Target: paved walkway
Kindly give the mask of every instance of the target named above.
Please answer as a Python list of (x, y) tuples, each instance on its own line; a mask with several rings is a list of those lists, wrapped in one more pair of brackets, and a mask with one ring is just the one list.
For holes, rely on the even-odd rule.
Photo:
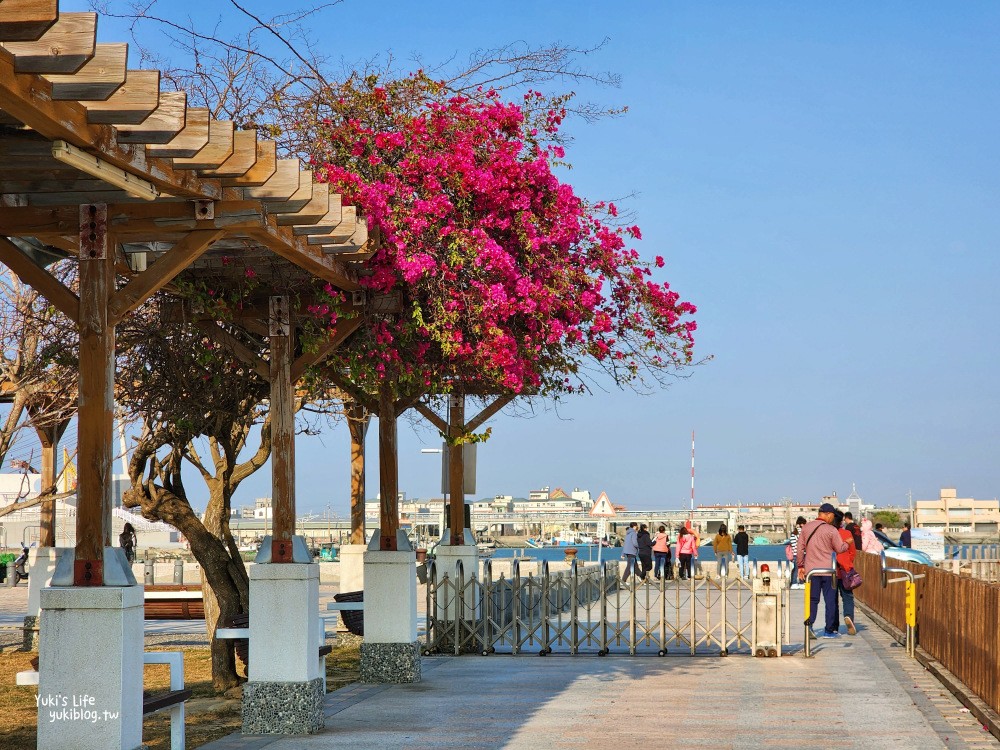
[[(1000, 744), (931, 676), (860, 612), (858, 636), (817, 642), (812, 660), (804, 658), (794, 636), (802, 629), (793, 627), (793, 655), (779, 658), (656, 656), (477, 656), (424, 658), (424, 680), (417, 685), (377, 686), (356, 684), (330, 694), (326, 700), (327, 729), (320, 735), (283, 738), (231, 736), (202, 747), (206, 750), (303, 750), (327, 748), (497, 748), (516, 749), (676, 747), (681, 748), (864, 748), (1000, 748)], [(797, 605), (792, 622), (801, 622), (801, 593), (792, 596)]]

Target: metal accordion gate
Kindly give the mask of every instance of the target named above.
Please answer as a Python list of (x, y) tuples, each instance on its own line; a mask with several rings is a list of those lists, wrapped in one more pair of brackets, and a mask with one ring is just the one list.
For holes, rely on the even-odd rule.
[[(748, 577), (708, 576), (640, 582), (633, 576), (629, 585), (620, 582), (618, 560), (588, 566), (574, 560), (567, 571), (550, 572), (548, 562), (542, 560), (539, 571), (522, 575), (520, 560), (513, 558), (509, 577), (502, 573), (494, 579), (492, 560), (482, 561), (483, 576), (466, 575), (460, 561), (452, 572), (439, 570), (433, 561), (428, 561), (424, 654), (502, 653), (547, 655), (556, 651), (572, 654), (653, 654), (722, 655), (750, 653), (754, 578), (759, 574), (754, 564)], [(781, 586), (783, 616), (783, 643), (789, 643), (788, 586)], [(787, 580), (791, 568), (782, 561), (772, 576)]]

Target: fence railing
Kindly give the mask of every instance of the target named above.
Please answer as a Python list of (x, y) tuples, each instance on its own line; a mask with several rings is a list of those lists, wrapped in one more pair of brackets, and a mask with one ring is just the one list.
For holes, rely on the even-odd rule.
[[(467, 576), (460, 564), (451, 570), (440, 569), (432, 562), (428, 564), (426, 653), (523, 653), (536, 650), (543, 656), (558, 647), (573, 654), (591, 651), (603, 656), (609, 653), (712, 653), (725, 654), (750, 651), (754, 569), (748, 579), (731, 576), (662, 580), (640, 585), (634, 577), (627, 586), (620, 582), (618, 561), (607, 561), (602, 565), (585, 565), (574, 561), (568, 570), (551, 572), (543, 560), (540, 572), (522, 575), (518, 560), (513, 561), (510, 578), (503, 573), (494, 578), (489, 560), (484, 563), (482, 576)], [(779, 626), (788, 644), (789, 618), (787, 580), (791, 569), (782, 563), (774, 573), (785, 616)]]
[[(916, 632), (918, 645), (940, 663), (996, 711), (1000, 711), (1000, 585), (957, 575), (949, 571), (897, 560), (890, 560), (891, 566), (906, 568), (923, 577), (917, 580)], [(879, 587), (879, 557), (873, 554), (859, 553), (854, 564), (866, 582), (855, 591), (857, 598), (900, 630), (905, 631), (905, 594), (903, 586)]]

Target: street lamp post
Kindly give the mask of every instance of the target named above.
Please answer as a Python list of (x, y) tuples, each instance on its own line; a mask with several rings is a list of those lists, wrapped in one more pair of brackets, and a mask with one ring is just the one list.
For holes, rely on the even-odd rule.
[[(420, 452), (423, 454), (440, 454), (442, 457), (442, 465), (441, 469), (443, 477), (444, 468), (443, 464), (444, 460), (444, 448), (422, 448)], [(441, 524), (438, 532), (443, 536), (445, 526), (445, 522), (447, 519), (445, 515), (445, 510), (443, 507), (442, 511), (443, 515)], [(443, 499), (445, 502), (445, 508), (447, 505), (448, 493), (447, 493), (442, 490)]]

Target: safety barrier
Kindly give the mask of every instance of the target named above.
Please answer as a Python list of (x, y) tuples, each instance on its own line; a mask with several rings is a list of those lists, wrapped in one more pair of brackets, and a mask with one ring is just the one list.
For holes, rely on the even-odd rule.
[[(603, 565), (588, 565), (573, 561), (567, 570), (552, 573), (544, 560), (539, 574), (522, 575), (519, 560), (513, 560), (510, 577), (502, 573), (494, 579), (490, 560), (484, 561), (483, 578), (466, 574), (460, 562), (453, 571), (440, 571), (434, 562), (428, 562), (427, 603), (427, 627), (424, 653), (521, 653), (532, 651), (544, 656), (556, 649), (573, 654), (648, 653), (727, 654), (750, 651), (753, 594), (752, 579), (758, 574), (754, 565), (749, 578), (723, 576), (638, 582), (634, 576), (627, 585), (620, 582), (617, 561), (605, 561)], [(779, 588), (784, 606), (784, 642), (788, 644), (789, 628), (788, 586)], [(774, 577), (787, 581), (792, 570), (783, 561)]]

